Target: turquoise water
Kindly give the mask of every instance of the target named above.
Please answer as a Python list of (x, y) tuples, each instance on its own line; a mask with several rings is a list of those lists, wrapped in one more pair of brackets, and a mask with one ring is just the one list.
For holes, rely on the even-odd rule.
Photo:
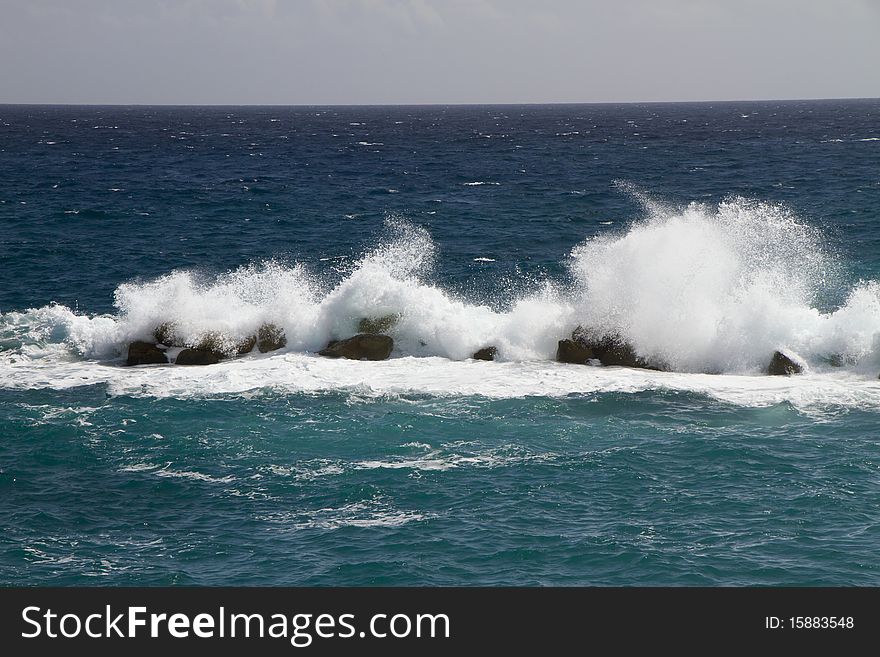
[(875, 413), (858, 411), (831, 418), (807, 418), (787, 404), (752, 409), (716, 402), (699, 395), (652, 392), (566, 398), (493, 401), (477, 397), (361, 399), (346, 394), (294, 395), (257, 394), (245, 400), (223, 397), (194, 401), (109, 398), (101, 387), (64, 392), (4, 393), (3, 404), (12, 410), (2, 454), (4, 503), (17, 510), (15, 542), (5, 536), (4, 571), (11, 582), (73, 584), (110, 581), (121, 584), (403, 584), (648, 585), (789, 584), (871, 584), (877, 582), (876, 543), (877, 432)]
[[(0, 584), (80, 585), (877, 585), (880, 581), (880, 304), (877, 223), (880, 211), (880, 102), (443, 108), (0, 108)], [(214, 329), (235, 340), (267, 320), (285, 327), (287, 348), (204, 367), (123, 365), (126, 345), (170, 320), (191, 340)], [(663, 359), (671, 372), (554, 363), (555, 343), (580, 324), (623, 335), (641, 354)], [(392, 358), (383, 362), (333, 361), (314, 354), (332, 338), (352, 334), (360, 316), (399, 314)], [(783, 349), (804, 364), (805, 374), (785, 379), (761, 373), (774, 349)], [(469, 354), (488, 343), (499, 347), (497, 362), (473, 361)]]

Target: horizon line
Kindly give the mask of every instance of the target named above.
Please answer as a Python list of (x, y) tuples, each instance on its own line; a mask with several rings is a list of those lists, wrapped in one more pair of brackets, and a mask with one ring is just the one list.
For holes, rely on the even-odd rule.
[(549, 106), (572, 105), (629, 105), (674, 104), (737, 103), (770, 102), (858, 101), (880, 100), (880, 96), (843, 96), (837, 97), (765, 98), (711, 99), (689, 100), (640, 100), (618, 101), (614, 100), (584, 101), (466, 102), (358, 103), (184, 103), (163, 102), (155, 103), (130, 102), (0, 102), (0, 106), (81, 107), (268, 107), (284, 108), (305, 107), (470, 107), (503, 106)]

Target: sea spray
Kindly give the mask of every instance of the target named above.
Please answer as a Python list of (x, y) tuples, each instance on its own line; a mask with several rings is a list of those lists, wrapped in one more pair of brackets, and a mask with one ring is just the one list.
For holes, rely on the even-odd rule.
[(318, 301), (318, 289), (314, 280), (302, 265), (287, 266), (278, 262), (272, 261), (240, 268), (209, 280), (195, 272), (177, 271), (145, 283), (127, 283), (119, 286), (115, 294), (115, 304), (118, 309), (121, 332), (129, 339), (149, 339), (156, 326), (165, 322), (171, 325), (177, 338), (185, 344), (196, 344), (208, 334), (219, 334), (230, 347), (255, 334), (262, 324), (273, 323), (284, 328), (291, 349), (306, 350), (318, 348), (313, 329), (317, 321), (314, 310)]
[[(760, 374), (776, 349), (788, 350), (805, 360), (810, 371), (836, 371), (837, 367), (876, 376), (880, 314), (880, 285), (865, 281), (846, 291), (836, 259), (824, 248), (822, 235), (783, 206), (734, 197), (713, 207), (697, 203), (679, 209), (657, 202), (645, 203), (646, 215), (622, 231), (590, 239), (575, 247), (568, 257), (569, 281), (536, 281), (504, 305), (451, 292), (436, 283), (433, 265), (439, 253), (427, 230), (398, 218), (389, 221), (382, 239), (360, 257), (330, 271), (311, 271), (304, 264), (273, 261), (251, 264), (211, 278), (196, 271), (174, 271), (153, 280), (120, 284), (115, 293), (116, 316), (86, 317), (59, 305), (0, 316), (4, 350), (25, 358), (72, 353), (86, 359), (112, 359), (122, 356), (129, 341), (149, 338), (157, 324), (170, 323), (181, 340), (194, 345), (207, 334), (219, 334), (231, 345), (253, 334), (265, 322), (284, 328), (288, 343), (282, 353), (315, 353), (331, 340), (355, 335), (362, 317), (397, 317), (389, 330), (395, 341), (395, 357), (440, 357), (462, 362), (481, 347), (496, 346), (498, 361), (553, 361), (557, 341), (579, 326), (628, 341), (640, 356), (667, 363), (674, 372)], [(837, 294), (842, 300), (832, 309), (822, 306)]]
[(815, 308), (818, 299), (837, 283), (833, 259), (823, 250), (820, 235), (782, 206), (734, 198), (713, 208), (694, 203), (679, 211), (651, 203), (649, 215), (619, 235), (606, 235), (588, 241), (572, 250), (571, 266), (576, 282), (574, 292), (579, 322), (604, 334), (620, 335), (632, 344), (640, 355), (667, 363), (673, 370), (703, 372), (739, 372), (760, 369), (774, 349), (785, 348), (810, 352), (803, 355), (819, 356), (831, 346), (811, 339), (831, 316), (823, 315)]

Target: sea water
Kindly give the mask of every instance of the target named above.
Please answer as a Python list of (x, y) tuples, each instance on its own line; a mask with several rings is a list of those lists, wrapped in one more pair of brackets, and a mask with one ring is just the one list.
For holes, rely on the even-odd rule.
[[(880, 230), (880, 100), (755, 103), (432, 107), (0, 107), (0, 582), (7, 584), (629, 585), (880, 584)], [(232, 347), (269, 322), (285, 330), (286, 347), (205, 366), (124, 366), (127, 347), (167, 321), (188, 344), (210, 336)], [(621, 338), (664, 371), (556, 363), (556, 345), (580, 326)], [(361, 318), (394, 316), (392, 357), (382, 362), (332, 360), (316, 355), (329, 341), (355, 335)], [(773, 378), (764, 372), (776, 349), (803, 364), (801, 375)], [(496, 346), (495, 362), (474, 361), (473, 352)]]

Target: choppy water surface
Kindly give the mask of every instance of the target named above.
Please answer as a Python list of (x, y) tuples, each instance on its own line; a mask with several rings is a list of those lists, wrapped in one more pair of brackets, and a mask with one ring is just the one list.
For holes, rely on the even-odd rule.
[[(0, 106), (0, 581), (9, 584), (766, 584), (877, 585), (880, 505), (880, 237), (880, 103), (873, 101), (718, 104), (378, 108), (129, 108)], [(126, 347), (165, 321), (191, 344), (210, 334), (234, 345), (268, 322), (285, 329), (287, 347), (204, 367), (124, 366)], [(578, 326), (625, 338), (642, 357), (666, 364), (668, 372), (555, 363), (556, 343)], [(393, 357), (383, 362), (336, 361), (315, 355), (330, 340), (353, 335), (361, 318), (395, 315)], [(801, 361), (806, 373), (789, 379), (762, 373), (777, 348)], [(496, 362), (473, 361), (473, 351), (496, 345)]]

